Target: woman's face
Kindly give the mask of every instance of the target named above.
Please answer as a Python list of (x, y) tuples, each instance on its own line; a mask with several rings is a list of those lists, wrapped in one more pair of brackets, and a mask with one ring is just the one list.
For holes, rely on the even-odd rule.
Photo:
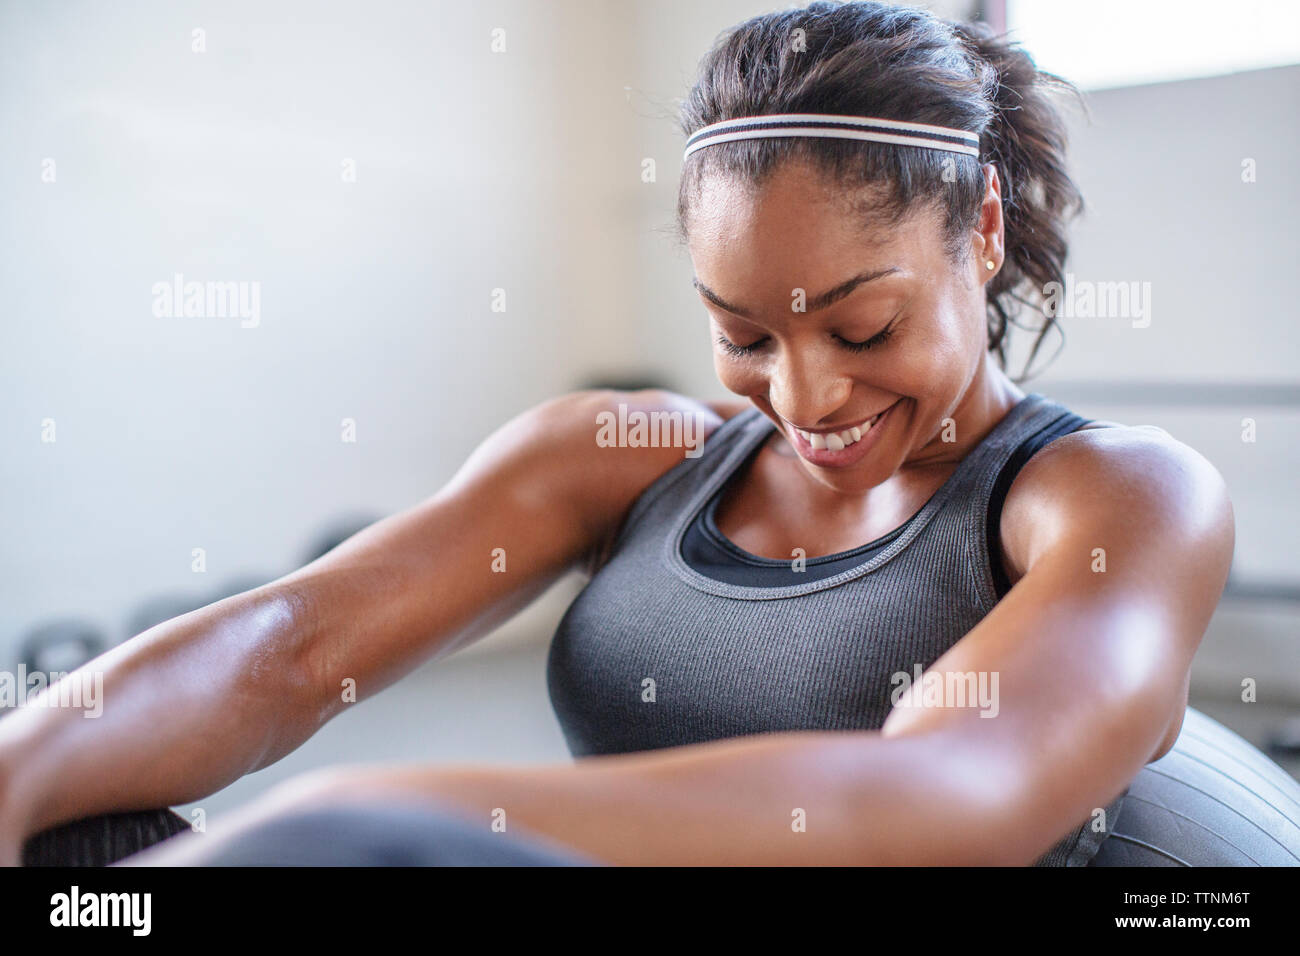
[[(873, 231), (808, 167), (789, 164), (758, 190), (716, 177), (706, 181), (692, 209), (688, 244), (695, 270), (695, 282), (709, 314), (717, 375), (730, 391), (748, 398), (778, 426), (814, 479), (840, 491), (864, 490), (888, 479), (904, 464), (952, 459), (955, 445), (943, 442), (944, 419), (953, 418), (961, 430), (960, 405), (973, 383), (982, 383), (987, 341), (983, 288), (986, 258), (1000, 262), (1000, 207), (990, 241), (972, 229), (973, 255), (967, 265), (955, 266), (944, 251), (938, 211), (920, 212), (898, 224)], [(996, 176), (990, 172), (993, 204), (997, 206)]]

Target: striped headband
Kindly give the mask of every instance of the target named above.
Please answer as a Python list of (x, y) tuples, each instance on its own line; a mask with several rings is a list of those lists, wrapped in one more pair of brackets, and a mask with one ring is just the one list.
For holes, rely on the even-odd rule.
[(878, 118), (827, 114), (773, 114), (722, 121), (702, 128), (689, 138), (683, 156), (684, 160), (697, 150), (715, 144), (744, 139), (803, 136), (851, 139), (938, 149), (979, 157), (979, 135), (971, 132), (932, 125)]

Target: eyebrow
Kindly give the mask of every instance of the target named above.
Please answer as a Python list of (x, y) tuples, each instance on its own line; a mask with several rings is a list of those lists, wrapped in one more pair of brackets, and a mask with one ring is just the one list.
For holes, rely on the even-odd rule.
[[(824, 293), (807, 300), (805, 312), (812, 313), (828, 307), (852, 293), (857, 287), (869, 281), (900, 272), (896, 266), (883, 269), (864, 272), (845, 281)], [(742, 307), (728, 303), (696, 278), (693, 276), (693, 284), (700, 294), (717, 306), (744, 318), (753, 319), (753, 314)]]

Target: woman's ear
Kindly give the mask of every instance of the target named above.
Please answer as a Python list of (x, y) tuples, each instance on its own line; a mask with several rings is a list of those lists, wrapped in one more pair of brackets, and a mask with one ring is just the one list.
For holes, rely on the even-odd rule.
[[(1004, 225), (1001, 198), (1001, 184), (998, 170), (994, 162), (982, 165), (985, 189), (977, 226), (972, 235), (973, 258), (980, 284), (988, 281), (999, 271), (1005, 257), (1004, 240)], [(988, 262), (993, 262), (993, 267), (989, 269)]]

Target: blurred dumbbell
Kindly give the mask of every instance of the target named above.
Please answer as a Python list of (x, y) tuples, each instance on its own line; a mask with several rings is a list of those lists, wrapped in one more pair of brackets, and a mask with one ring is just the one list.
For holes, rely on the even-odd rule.
[(37, 672), (46, 673), (72, 671), (105, 651), (109, 645), (107, 639), (99, 629), (87, 621), (76, 619), (56, 619), (33, 628), (20, 642), (20, 660), (28, 673)]
[(1283, 758), (1293, 758), (1300, 757), (1300, 716), (1296, 716), (1285, 719), (1270, 729), (1266, 746), (1269, 753), (1276, 757)]

